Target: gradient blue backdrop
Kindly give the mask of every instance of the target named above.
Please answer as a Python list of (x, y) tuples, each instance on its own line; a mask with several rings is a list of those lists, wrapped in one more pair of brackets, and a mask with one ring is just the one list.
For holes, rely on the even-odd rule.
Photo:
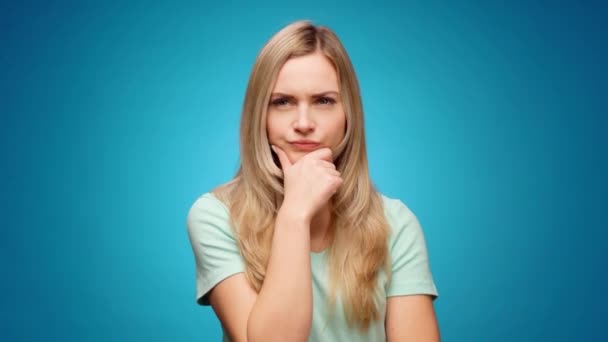
[(321, 2), (224, 3), (63, 2), (0, 4), (0, 142), (1, 154), (0, 307), (1, 341), (219, 341), (221, 331), (212, 310), (194, 305), (194, 263), (185, 229), (186, 212), (197, 196), (230, 179), (238, 164), (237, 127), (247, 79), (257, 52), (271, 35), (290, 21), (303, 18), (332, 27), (342, 39), (356, 67), (362, 88), (371, 172), (377, 187), (389, 196), (400, 198), (417, 213), (426, 234), (432, 269), (440, 294), (436, 307), (444, 341), (607, 341), (607, 310), (607, 181), (607, 10), (603, 4), (569, 2), (492, 4), (484, 1), (448, 5), (439, 1), (382, 5), (379, 1), (336, 4)]

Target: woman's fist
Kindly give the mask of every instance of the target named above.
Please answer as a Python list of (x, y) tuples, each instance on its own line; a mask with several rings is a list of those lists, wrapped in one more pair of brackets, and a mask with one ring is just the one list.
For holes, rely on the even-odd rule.
[(343, 181), (335, 167), (332, 161), (332, 151), (328, 148), (322, 148), (309, 153), (299, 159), (296, 163), (292, 164), (283, 150), (277, 146), (272, 146), (279, 159), (283, 171), (285, 192), (283, 206), (287, 206), (299, 215), (303, 215), (303, 218), (310, 221), (317, 211), (327, 203), (329, 199), (333, 196)]

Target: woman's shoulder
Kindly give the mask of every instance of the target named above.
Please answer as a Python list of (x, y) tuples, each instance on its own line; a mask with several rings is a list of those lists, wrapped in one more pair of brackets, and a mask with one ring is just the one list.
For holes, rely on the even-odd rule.
[(212, 190), (201, 194), (197, 197), (192, 205), (192, 208), (207, 209), (216, 210), (220, 210), (229, 212), (230, 203), (230, 199), (236, 187), (238, 179), (235, 178), (228, 182), (219, 185)]
[(195, 241), (204, 241), (206, 245), (211, 243), (216, 244), (222, 241), (234, 241), (233, 234), (231, 227), (230, 212), (228, 206), (220, 200), (214, 191), (210, 191), (202, 194), (197, 197), (192, 204), (188, 212), (186, 220), (186, 225), (188, 233), (191, 239)]
[(192, 204), (190, 209), (190, 213), (196, 210), (203, 211), (224, 212), (228, 211), (228, 209), (224, 202), (220, 200), (214, 192), (210, 191), (211, 192), (206, 192), (201, 194), (196, 198)]
[(391, 245), (393, 245), (397, 240), (406, 239), (415, 239), (423, 234), (420, 224), (416, 215), (401, 199), (388, 197), (387, 195), (380, 194), (383, 204), (386, 219), (391, 231), (390, 235)]
[(230, 215), (230, 210), (229, 199), (234, 188), (235, 180), (232, 180), (217, 187), (210, 191), (200, 194), (193, 202), (188, 213), (187, 221), (189, 227), (194, 227), (201, 226), (201, 222), (211, 222), (223, 227), (227, 227), (229, 225)]
[(221, 201), (212, 192), (208, 192), (202, 194), (195, 199), (190, 208), (187, 215), (187, 225), (189, 230), (192, 231), (207, 229), (211, 226), (216, 227), (226, 227), (227, 229), (229, 218), (229, 211), (225, 204)]
[(386, 286), (386, 297), (417, 294), (428, 294), (436, 298), (438, 294), (430, 270), (428, 253), (425, 237), (421, 226), (416, 216), (404, 202), (399, 199), (382, 196), (387, 219), (391, 230), (388, 245), (390, 256), (391, 270), (390, 281)]
[(382, 201), (384, 211), (388, 221), (393, 221), (396, 219), (410, 219), (415, 218), (415, 216), (411, 209), (399, 198), (393, 198), (381, 193), (378, 193)]

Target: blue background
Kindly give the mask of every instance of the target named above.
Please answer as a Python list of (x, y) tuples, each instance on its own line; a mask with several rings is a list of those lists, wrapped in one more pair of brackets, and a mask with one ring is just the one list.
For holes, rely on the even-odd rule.
[(403, 4), (299, 2), (237, 3), (63, 2), (0, 4), (0, 147), (1, 151), (0, 312), (2, 341), (220, 341), (220, 329), (212, 310), (194, 305), (194, 262), (185, 227), (186, 213), (197, 196), (230, 179), (238, 164), (238, 123), (248, 75), (258, 51), (272, 34), (293, 20), (307, 18), (333, 28), (343, 40), (359, 75), (366, 115), (366, 130), (372, 178), (383, 193), (401, 199), (418, 215), (426, 235), (432, 269), (440, 294), (436, 305), (443, 341), (606, 341), (607, 290), (607, 137), (607, 13), (605, 5), (575, 2), (490, 4), (484, 1), (453, 4), (425, 2)]

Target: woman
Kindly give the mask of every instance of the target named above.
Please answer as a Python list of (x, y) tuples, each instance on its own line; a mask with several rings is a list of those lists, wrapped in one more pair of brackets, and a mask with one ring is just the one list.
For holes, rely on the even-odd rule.
[(327, 28), (315, 26), (306, 21), (299, 21), (285, 27), (269, 40), (257, 57), (247, 86), (240, 131), (241, 165), (234, 180), (197, 199), (190, 210), (187, 225), (197, 267), (197, 302), (203, 305), (211, 305), (222, 325), (226, 341), (439, 341), (439, 334), (433, 304), (437, 294), (429, 267), (426, 245), (418, 220), (401, 201), (383, 196), (375, 190), (369, 177), (364, 136), (362, 103), (355, 73), (347, 53), (335, 34)]

